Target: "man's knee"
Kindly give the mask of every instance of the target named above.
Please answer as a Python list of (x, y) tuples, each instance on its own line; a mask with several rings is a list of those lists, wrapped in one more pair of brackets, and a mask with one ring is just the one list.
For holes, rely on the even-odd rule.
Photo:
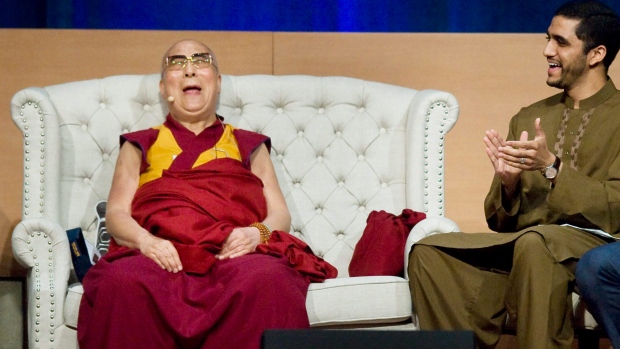
[(609, 244), (604, 246), (590, 250), (581, 257), (577, 266), (576, 274), (578, 279), (588, 279), (597, 277), (598, 278), (608, 275), (620, 275), (620, 263), (616, 262), (617, 255), (617, 251), (609, 247)]
[(430, 256), (430, 255), (435, 254), (437, 250), (435, 247), (426, 245), (414, 245), (409, 257), (410, 263), (416, 261), (424, 260)]
[(421, 265), (429, 264), (423, 261), (427, 261), (432, 255), (436, 253), (436, 248), (431, 246), (423, 245), (414, 245), (409, 255), (409, 267), (407, 272), (411, 274), (415, 268)]
[(586, 279), (592, 271), (598, 269), (599, 263), (598, 253), (594, 250), (590, 250), (583, 255), (580, 259), (577, 265), (576, 270), (576, 277), (579, 279)]
[(547, 249), (543, 236), (537, 232), (531, 231), (524, 234), (517, 238), (515, 242), (515, 250), (514, 248), (515, 253), (525, 253), (540, 249), (542, 248)]
[(582, 296), (589, 300), (597, 288), (601, 287), (601, 273), (603, 268), (605, 268), (605, 258), (602, 258), (604, 254), (595, 249), (587, 252), (581, 257), (576, 267), (575, 274), (577, 282), (577, 286), (581, 292)]
[(121, 293), (126, 292), (131, 287), (140, 289), (142, 284), (147, 283), (156, 275), (161, 274), (167, 276), (168, 272), (159, 268), (153, 261), (142, 255), (135, 255), (122, 258), (111, 263), (107, 263), (99, 273), (99, 277), (102, 281), (97, 284), (108, 292)]

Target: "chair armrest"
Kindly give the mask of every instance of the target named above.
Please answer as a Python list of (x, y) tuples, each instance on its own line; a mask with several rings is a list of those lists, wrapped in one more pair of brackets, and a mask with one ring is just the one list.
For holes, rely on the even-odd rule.
[(409, 280), (407, 270), (408, 270), (409, 254), (414, 244), (423, 238), (432, 235), (440, 233), (458, 232), (461, 230), (456, 223), (448, 218), (440, 217), (431, 217), (423, 220), (416, 224), (411, 231), (405, 244), (404, 259), (404, 267), (405, 279)]
[(27, 285), (28, 315), (27, 313), (29, 346), (31, 348), (41, 347), (45, 343), (54, 345), (54, 334), (64, 322), (63, 311), (72, 261), (66, 231), (57, 223), (41, 218), (22, 220), (15, 228), (12, 237), (12, 247), (15, 258), (20, 264), (28, 269)]

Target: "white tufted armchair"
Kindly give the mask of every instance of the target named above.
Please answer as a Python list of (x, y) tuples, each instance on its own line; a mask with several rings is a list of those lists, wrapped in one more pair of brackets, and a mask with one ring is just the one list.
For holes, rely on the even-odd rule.
[[(402, 257), (405, 261), (412, 243), (429, 234), (458, 230), (456, 224), (444, 217), (444, 138), (456, 122), (459, 111), (456, 99), (449, 93), (430, 90), (418, 91), (406, 88), (342, 77), (282, 76), (224, 76), (218, 113), (233, 125), (266, 134), (272, 138), (272, 159), (292, 216), (291, 233), (307, 242), (315, 253), (339, 268), (339, 278), (310, 286), (306, 303), (311, 325), (315, 327), (376, 328), (415, 329), (408, 283), (403, 276), (348, 277), (348, 265), (371, 210), (383, 210), (398, 214), (405, 208), (426, 212), (428, 218), (415, 226)], [(107, 198), (117, 154), (120, 134), (161, 124), (168, 111), (158, 92), (159, 74), (140, 76), (118, 76), (22, 90), (12, 100), (12, 118), (24, 135), (24, 172), (23, 221), (15, 228), (12, 239), (14, 253), (18, 261), (28, 269), (28, 328), (30, 348), (77, 348), (76, 327), (82, 287), (71, 278), (71, 260), (66, 230), (80, 226), (90, 241), (95, 243), (96, 203)]]

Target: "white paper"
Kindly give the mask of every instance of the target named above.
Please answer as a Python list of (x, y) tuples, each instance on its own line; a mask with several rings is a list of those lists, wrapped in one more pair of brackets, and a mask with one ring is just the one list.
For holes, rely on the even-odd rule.
[(617, 238), (606, 232), (602, 230), (598, 229), (584, 228), (575, 226), (568, 224), (564, 224), (561, 226), (566, 226), (578, 229), (588, 233), (593, 234), (602, 238), (607, 239), (620, 240), (620, 238)]

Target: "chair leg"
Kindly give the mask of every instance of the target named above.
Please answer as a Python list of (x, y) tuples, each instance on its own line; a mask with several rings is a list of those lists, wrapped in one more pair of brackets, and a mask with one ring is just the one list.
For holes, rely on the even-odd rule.
[(578, 349), (599, 349), (599, 335), (598, 331), (594, 330), (582, 330), (578, 332)]

